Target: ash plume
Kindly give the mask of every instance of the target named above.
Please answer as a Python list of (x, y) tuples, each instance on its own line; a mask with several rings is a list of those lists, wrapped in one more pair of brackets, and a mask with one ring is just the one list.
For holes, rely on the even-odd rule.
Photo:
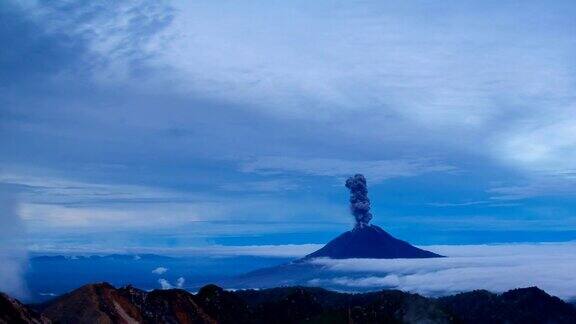
[(372, 214), (370, 212), (370, 201), (368, 197), (368, 193), (366, 181), (365, 177), (361, 174), (357, 174), (347, 179), (345, 186), (350, 190), (350, 210), (355, 218), (356, 222), (356, 227), (362, 227), (367, 226), (372, 218)]

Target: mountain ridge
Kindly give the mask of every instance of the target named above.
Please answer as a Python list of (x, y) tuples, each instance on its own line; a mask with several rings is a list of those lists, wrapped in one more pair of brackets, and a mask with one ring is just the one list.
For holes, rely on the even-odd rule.
[[(282, 287), (258, 290), (227, 291), (215, 285), (206, 285), (195, 294), (179, 289), (144, 291), (131, 286), (117, 288), (107, 283), (97, 283), (83, 286), (41, 305), (27, 306), (5, 295), (0, 293), (0, 323), (112, 323), (247, 323), (383, 323), (567, 323), (576, 323), (576, 308), (536, 287), (514, 289), (500, 294), (479, 290), (438, 298), (428, 298), (417, 294), (394, 290), (384, 290), (375, 292), (355, 294), (336, 292), (316, 287)], [(18, 311), (8, 311), (5, 306), (8, 302), (12, 310), (15, 304)]]

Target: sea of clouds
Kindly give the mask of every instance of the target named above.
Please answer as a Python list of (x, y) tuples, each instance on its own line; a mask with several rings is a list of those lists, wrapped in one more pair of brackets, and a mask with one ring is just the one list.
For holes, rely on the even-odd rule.
[(398, 289), (422, 294), (428, 296), (438, 296), (479, 289), (484, 289), (495, 292), (502, 292), (514, 288), (536, 286), (551, 294), (567, 300), (576, 300), (576, 241), (566, 243), (557, 243), (489, 245), (471, 245), (429, 246), (425, 248), (446, 256), (446, 258), (420, 259), (345, 259), (341, 260), (322, 258), (311, 260), (314, 264), (324, 266), (333, 276), (329, 278), (320, 278), (309, 281), (315, 285), (348, 287), (350, 290), (381, 287)]

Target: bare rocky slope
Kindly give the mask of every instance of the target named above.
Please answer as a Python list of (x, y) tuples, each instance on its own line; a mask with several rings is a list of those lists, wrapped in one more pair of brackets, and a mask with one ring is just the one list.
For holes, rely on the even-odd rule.
[(37, 312), (24, 305), (16, 299), (12, 298), (5, 294), (0, 293), (0, 324), (41, 324), (50, 323), (51, 321)]

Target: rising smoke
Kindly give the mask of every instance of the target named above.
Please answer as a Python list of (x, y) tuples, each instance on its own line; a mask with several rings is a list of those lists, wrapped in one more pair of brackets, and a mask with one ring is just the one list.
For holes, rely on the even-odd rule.
[(372, 214), (370, 212), (370, 201), (368, 197), (368, 193), (366, 181), (365, 177), (361, 174), (357, 174), (352, 177), (348, 178), (345, 185), (350, 191), (350, 208), (351, 212), (354, 216), (356, 221), (356, 227), (362, 227), (367, 226), (372, 218)]
[(27, 259), (26, 248), (24, 242), (24, 228), (23, 223), (18, 213), (18, 204), (16, 195), (4, 185), (0, 184), (0, 291), (7, 293), (12, 296), (19, 298), (25, 298), (27, 294), (24, 281), (24, 275)]

